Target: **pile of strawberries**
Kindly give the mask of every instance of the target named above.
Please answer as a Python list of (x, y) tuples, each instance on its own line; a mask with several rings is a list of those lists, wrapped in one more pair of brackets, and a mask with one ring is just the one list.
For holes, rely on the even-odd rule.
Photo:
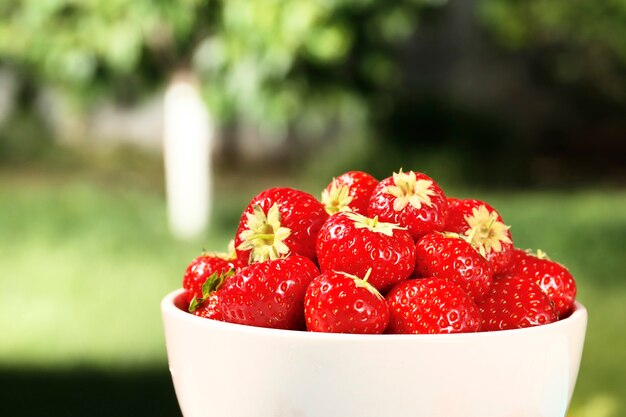
[(509, 229), (498, 212), (486, 202), (473, 199), (448, 198), (434, 180), (423, 173), (401, 171), (379, 182), (368, 173), (352, 171), (333, 179), (322, 193), (321, 202), (309, 193), (289, 188), (271, 188), (254, 197), (242, 214), (230, 254), (205, 253), (192, 261), (182, 280), (189, 311), (196, 316), (246, 325), (282, 329), (343, 333), (451, 333), (504, 330), (547, 324), (565, 317), (572, 311), (576, 294), (576, 283), (566, 268), (550, 260), (540, 251), (536, 254), (515, 248)]

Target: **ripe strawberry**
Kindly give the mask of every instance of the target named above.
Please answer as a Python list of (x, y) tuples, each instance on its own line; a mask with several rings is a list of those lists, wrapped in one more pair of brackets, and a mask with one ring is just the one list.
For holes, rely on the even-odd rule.
[(222, 313), (225, 321), (235, 323), (261, 327), (296, 330), (304, 327), (304, 298), (306, 290), (312, 279), (319, 275), (319, 271), (313, 262), (308, 258), (298, 255), (255, 263), (243, 268), (225, 282), (223, 286), (219, 289)]
[(488, 261), (471, 245), (457, 234), (445, 234), (438, 232), (433, 232), (422, 237), (416, 244), (416, 262), (415, 273), (422, 277), (438, 277), (448, 279), (457, 284), (476, 301), (488, 291), (492, 281), (492, 272)]
[(367, 173), (359, 171), (349, 171), (333, 179), (331, 183), (323, 190), (321, 202), (325, 207), (326, 211), (331, 215), (341, 211), (352, 211), (366, 216), (371, 194), (378, 182), (374, 177)]
[(482, 317), (482, 331), (491, 331), (522, 328), (546, 324), (557, 320), (556, 312), (552, 303), (540, 287), (531, 279), (518, 276), (505, 276), (494, 281), (489, 292), (478, 304)]
[(479, 331), (481, 318), (478, 308), (472, 299), (457, 285), (449, 280), (443, 278), (429, 277), (431, 278), (411, 279), (400, 283), (393, 287), (386, 297), (390, 310), (391, 316), (388, 332), (416, 334), (421, 333), (451, 333), (474, 332)]
[(514, 248), (509, 226), (505, 225), (499, 213), (490, 205), (480, 200), (447, 198), (448, 214), (445, 230), (463, 235), (473, 245), (488, 259), (495, 274), (502, 272), (507, 268), (511, 261), (512, 253)]
[(216, 291), (211, 293), (208, 297), (198, 304), (198, 306), (191, 312), (195, 315), (199, 317), (221, 321), (225, 321), (221, 310), (220, 301), (220, 291)]
[(370, 218), (351, 212), (340, 212), (330, 217), (319, 231), (317, 242), (317, 254), (321, 272), (340, 271), (359, 276), (364, 276), (371, 269), (371, 274), (368, 282), (379, 291), (384, 291), (396, 283), (409, 277), (413, 271), (415, 260), (415, 249), (413, 241), (409, 233), (396, 224), (379, 222), (377, 218)]
[(367, 274), (364, 279), (342, 272), (328, 271), (313, 279), (307, 290), (305, 297), (305, 317), (308, 330), (316, 332), (343, 333), (376, 334), (383, 333), (389, 322), (389, 310), (385, 299), (372, 285), (367, 282)]
[(303, 255), (315, 261), (315, 239), (320, 228), (328, 216), (322, 204), (311, 195), (301, 191), (288, 188), (271, 188), (259, 194), (251, 201), (242, 214), (235, 238), (237, 256), (242, 265), (285, 257), (289, 255)]
[(188, 311), (196, 316), (223, 321), (223, 316), (221, 310), (220, 289), (226, 280), (227, 280), (235, 273), (234, 269), (230, 269), (225, 272), (215, 272), (206, 279), (201, 288), (201, 292), (200, 296), (194, 295), (189, 304)]
[(443, 231), (447, 214), (447, 207), (446, 198), (440, 187), (429, 177), (422, 173), (411, 172), (405, 173), (401, 171), (381, 181), (374, 190), (371, 197), (368, 210), (368, 216), (373, 217), (377, 216), (381, 221), (395, 223), (407, 228), (414, 240), (432, 231)]
[(562, 265), (549, 259), (544, 252), (539, 251), (535, 254), (518, 249), (513, 250), (513, 260), (507, 274), (528, 278), (533, 280), (547, 295), (550, 300), (554, 303), (557, 314), (559, 318), (566, 316), (573, 307), (577, 290), (575, 280), (569, 271)]
[(195, 297), (199, 299), (203, 297), (202, 291), (202, 287), (210, 276), (216, 273), (220, 275), (235, 269), (234, 260), (227, 254), (205, 252), (193, 260), (188, 266), (184, 275), (182, 285), (184, 290), (187, 304)]

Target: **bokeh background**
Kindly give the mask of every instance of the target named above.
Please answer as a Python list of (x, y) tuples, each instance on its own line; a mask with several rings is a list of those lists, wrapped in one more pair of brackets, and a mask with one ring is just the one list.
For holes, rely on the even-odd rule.
[[(588, 336), (570, 417), (618, 417), (626, 414), (626, 333), (626, 12), (626, 0), (447, 0), (158, 0), (11, 0), (0, 2), (0, 414), (4, 416), (180, 416), (166, 362), (159, 310), (160, 297), (179, 286), (187, 263), (203, 249), (224, 250), (244, 206), (256, 193), (271, 186), (292, 186), (318, 195), (332, 177), (353, 169), (365, 170), (382, 179), (401, 167), (424, 172), (435, 178), (449, 195), (485, 199), (501, 211), (519, 248), (540, 248), (568, 267), (577, 279), (580, 299), (590, 310)], [(178, 239), (169, 231), (163, 155), (164, 97), (174, 83), (183, 78), (201, 98), (210, 128), (211, 204), (209, 227), (196, 238)]]

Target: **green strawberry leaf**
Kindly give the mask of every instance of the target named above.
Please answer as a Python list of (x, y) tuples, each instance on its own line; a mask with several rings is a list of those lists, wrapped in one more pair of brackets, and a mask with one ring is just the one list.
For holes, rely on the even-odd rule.
[(208, 277), (202, 286), (202, 297), (199, 298), (195, 296), (192, 299), (188, 308), (188, 312), (192, 313), (214, 292), (222, 285), (225, 280), (234, 274), (234, 270), (231, 269), (226, 272), (221, 274), (217, 272), (215, 272)]
[(189, 306), (188, 309), (189, 312), (192, 313), (197, 309), (203, 300), (201, 299), (199, 300), (194, 296), (191, 301)]
[(234, 270), (231, 269), (226, 272), (221, 274), (217, 272), (215, 272), (208, 277), (204, 283), (202, 287), (202, 300), (206, 299), (222, 285), (225, 280), (234, 274)]

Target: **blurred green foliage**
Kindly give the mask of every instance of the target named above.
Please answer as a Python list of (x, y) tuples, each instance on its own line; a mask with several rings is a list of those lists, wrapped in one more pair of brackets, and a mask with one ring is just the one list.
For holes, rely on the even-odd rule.
[(479, 15), (493, 32), (498, 42), (510, 48), (535, 52), (550, 68), (554, 78), (565, 84), (589, 83), (610, 99), (626, 104), (626, 23), (626, 0), (608, 0), (597, 2), (582, 0), (480, 0)]
[(316, 129), (315, 118), (338, 120), (347, 112), (350, 119), (363, 119), (370, 105), (365, 92), (374, 88), (384, 88), (398, 81), (398, 60), (394, 53), (395, 47), (414, 32), (420, 8), (439, 5), (443, 0), (404, 0), (393, 2), (374, 0), (260, 0), (251, 2), (243, 0), (205, 0), (163, 1), (26, 0), (0, 4), (0, 59), (37, 79), (60, 86), (75, 97), (90, 97), (100, 94), (113, 94), (129, 99), (151, 87), (160, 86), (179, 71), (191, 71), (202, 81), (210, 107), (222, 122), (237, 117), (284, 131), (305, 120), (304, 129)]
[(205, 83), (208, 101), (223, 114), (239, 113), (244, 119), (272, 121), (277, 128), (287, 129), (292, 125), (311, 130), (324, 125), (318, 120), (360, 120), (362, 124), (374, 104), (368, 95), (373, 90), (388, 88), (399, 81), (399, 59), (396, 54), (398, 44), (407, 39), (415, 30), (420, 9), (442, 3), (437, 0), (404, 0), (393, 2), (370, 0), (340, 0), (326, 1), (304, 0), (264, 0), (258, 1), (232, 0), (222, 3), (222, 11), (215, 34), (203, 40), (194, 56), (194, 62)]
[(145, 54), (150, 51), (167, 53), (180, 42), (184, 45), (192, 32), (200, 4), (199, 0), (184, 0), (175, 2), (143, 0), (128, 2), (124, 1), (66, 0), (27, 0), (18, 2), (3, 2), (0, 6), (0, 57), (4, 61), (31, 72), (35, 77), (64, 87), (73, 93), (83, 94), (104, 93), (111, 82), (127, 80), (142, 63)]
[[(33, 97), (40, 85), (51, 85), (73, 98), (85, 115), (101, 96), (113, 96), (118, 104), (131, 102), (149, 93), (159, 92), (175, 74), (191, 73), (202, 85), (204, 97), (225, 138), (222, 165), (238, 166), (236, 143), (258, 135), (280, 160), (263, 161), (267, 165), (324, 170), (330, 174), (354, 168), (367, 168), (380, 175), (416, 161), (423, 169), (458, 182), (482, 183), (494, 186), (585, 183), (602, 181), (623, 183), (626, 88), (625, 0), (611, 0), (598, 5), (580, 0), (545, 1), (481, 0), (465, 3), (436, 0), (253, 0), (116, 1), (70, 0), (25, 0), (0, 3), (0, 66), (13, 68)], [(0, 160), (35, 158), (49, 147), (19, 113), (0, 134)], [(474, 78), (478, 87), (494, 79), (492, 91), (463, 93)], [(493, 39), (483, 37), (485, 26)]]

